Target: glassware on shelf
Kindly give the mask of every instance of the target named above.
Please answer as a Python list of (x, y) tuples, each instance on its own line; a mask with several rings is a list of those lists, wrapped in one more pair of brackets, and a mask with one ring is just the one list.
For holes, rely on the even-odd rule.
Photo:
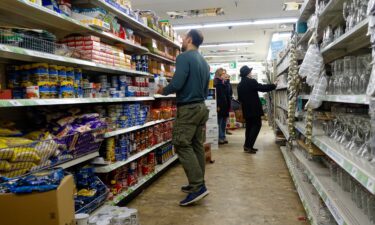
[(353, 129), (353, 135), (351, 140), (347, 146), (346, 146), (349, 150), (352, 153), (356, 153), (363, 143), (363, 136), (361, 131), (362, 119), (360, 116), (354, 116), (353, 119), (353, 125), (352, 123)]
[(369, 81), (371, 73), (372, 67), (372, 63), (371, 65), (372, 59), (372, 58), (371, 54), (366, 54), (368, 55), (363, 56), (362, 61), (362, 66), (363, 68), (360, 77), (359, 89), (361, 92), (361, 94), (365, 94)]
[(340, 84), (341, 78), (343, 75), (343, 60), (341, 59), (334, 61), (335, 65), (335, 72), (334, 87), (333, 94), (335, 94), (336, 95), (341, 93), (341, 89)]
[(367, 202), (367, 211), (368, 209), (367, 216), (368, 214), (369, 220), (373, 223), (375, 223), (375, 195), (372, 195), (372, 194), (368, 197)]
[(356, 57), (350, 56), (346, 56), (344, 59), (343, 64), (344, 66), (343, 75), (340, 79), (340, 93), (343, 94), (350, 94), (351, 92), (350, 87), (351, 89), (351, 77), (355, 74), (356, 70)]

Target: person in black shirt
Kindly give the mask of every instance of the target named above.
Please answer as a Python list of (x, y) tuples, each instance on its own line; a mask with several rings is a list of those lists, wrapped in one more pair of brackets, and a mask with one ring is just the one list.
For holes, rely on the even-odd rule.
[(256, 79), (251, 78), (252, 69), (247, 66), (243, 66), (240, 70), (241, 81), (238, 86), (238, 99), (242, 105), (243, 114), (246, 121), (246, 131), (245, 138), (244, 151), (251, 154), (256, 154), (257, 149), (253, 148), (261, 128), (262, 124), (261, 118), (264, 114), (261, 102), (259, 96), (258, 92), (268, 92), (272, 91), (276, 89), (276, 85), (272, 84), (259, 84)]

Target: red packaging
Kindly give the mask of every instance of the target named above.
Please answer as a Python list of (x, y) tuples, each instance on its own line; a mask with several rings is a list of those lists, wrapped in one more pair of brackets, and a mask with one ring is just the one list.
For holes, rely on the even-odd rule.
[(95, 46), (100, 47), (101, 45), (101, 43), (96, 41), (88, 40), (90, 41), (84, 40), (83, 42), (85, 46)]
[(75, 36), (75, 41), (83, 41), (83, 36)]
[(67, 45), (67, 46), (71, 47), (75, 47), (76, 45), (74, 41), (70, 41), (66, 43)]
[(10, 89), (6, 89), (4, 90), (0, 90), (0, 99), (12, 99), (12, 90)]
[(75, 44), (77, 46), (84, 46), (84, 42), (82, 41), (76, 41)]
[(100, 38), (96, 36), (88, 35), (89, 36), (85, 36), (84, 35), (83, 40), (87, 41), (91, 41), (100, 42)]

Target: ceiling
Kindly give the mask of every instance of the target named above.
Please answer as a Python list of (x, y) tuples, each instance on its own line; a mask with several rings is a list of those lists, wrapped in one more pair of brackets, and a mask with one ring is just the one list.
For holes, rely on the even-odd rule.
[[(282, 11), (283, 3), (293, 0), (192, 0), (188, 1), (184, 0), (138, 0), (133, 2), (133, 9), (152, 10), (163, 19), (169, 19), (166, 12), (222, 7), (226, 15), (213, 17), (205, 17), (185, 19), (170, 19), (172, 25), (201, 24), (245, 20), (253, 20), (298, 17), (299, 11)], [(205, 43), (210, 43), (254, 41), (256, 44), (242, 47), (230, 47), (210, 48), (202, 49), (203, 54), (208, 55), (212, 55), (212, 50), (224, 50), (239, 51), (231, 54), (245, 54), (250, 57), (246, 60), (253, 61), (261, 61), (267, 58), (270, 41), (273, 33), (287, 31), (292, 29), (292, 25), (286, 26), (279, 24), (277, 25), (257, 25), (236, 27), (230, 28), (226, 27), (218, 28), (207, 28), (202, 30), (205, 38)], [(236, 58), (230, 57), (226, 57), (220, 58), (217, 57), (213, 58), (207, 58), (211, 61), (233, 60)], [(180, 33), (187, 32), (182, 30)]]

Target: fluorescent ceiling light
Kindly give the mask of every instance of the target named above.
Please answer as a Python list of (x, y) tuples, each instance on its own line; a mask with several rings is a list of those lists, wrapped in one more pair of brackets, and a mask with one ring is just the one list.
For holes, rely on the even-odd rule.
[(232, 43), (218, 43), (210, 44), (206, 44), (199, 46), (202, 48), (206, 48), (223, 47), (240, 46), (254, 45), (253, 44), (255, 43), (253, 42), (234, 42)]
[(218, 23), (200, 24), (195, 24), (185, 25), (177, 26), (179, 25), (174, 26), (174, 29), (177, 30), (199, 29), (209, 28), (230, 27), (240, 26), (259, 25), (277, 24), (290, 23), (296, 23), (298, 19), (296, 18), (278, 18), (274, 19), (267, 19), (259, 20), (239, 21), (235, 21)]

